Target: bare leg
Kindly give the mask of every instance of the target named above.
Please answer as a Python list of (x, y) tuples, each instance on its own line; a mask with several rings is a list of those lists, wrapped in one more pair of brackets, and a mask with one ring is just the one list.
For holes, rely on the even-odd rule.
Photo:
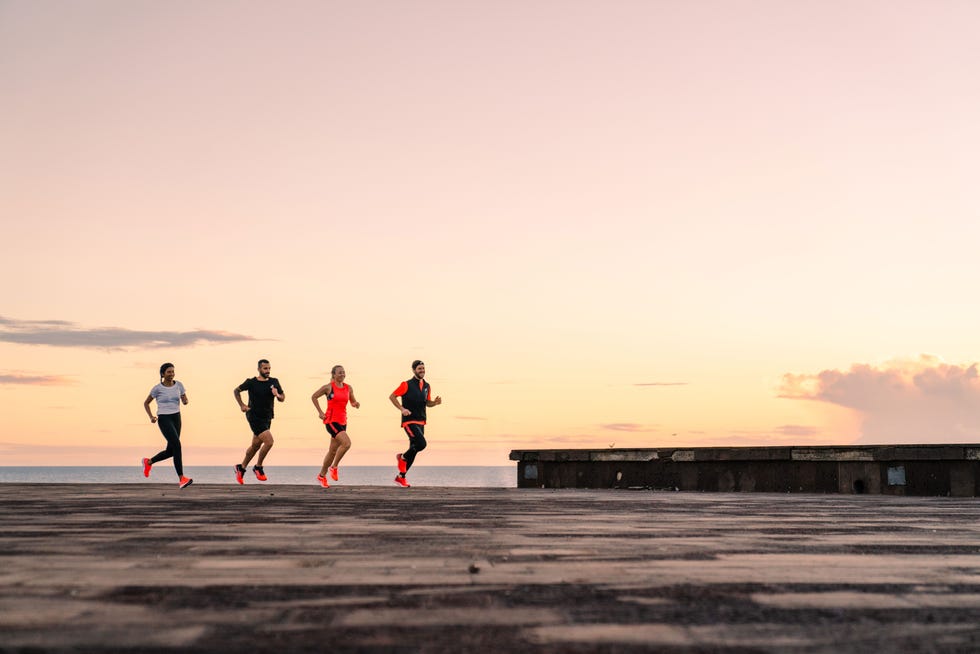
[(256, 437), (262, 443), (258, 453), (258, 458), (255, 465), (262, 467), (265, 458), (273, 446), (274, 442), (274, 439), (270, 431), (264, 431)]
[[(345, 430), (344, 432), (339, 433), (334, 439), (337, 445), (335, 455), (332, 462), (332, 467), (337, 468), (341, 460), (351, 447), (351, 441)], [(335, 449), (332, 446), (331, 449)]]
[(324, 458), (319, 476), (326, 477), (329, 468), (332, 464), (338, 446), (337, 437), (333, 437), (331, 440), (330, 446)]
[[(248, 449), (245, 452), (244, 458), (241, 465), (243, 468), (248, 466), (249, 463), (258, 451), (262, 443), (259, 436), (253, 436), (252, 442)], [(268, 433), (267, 431), (262, 433)]]

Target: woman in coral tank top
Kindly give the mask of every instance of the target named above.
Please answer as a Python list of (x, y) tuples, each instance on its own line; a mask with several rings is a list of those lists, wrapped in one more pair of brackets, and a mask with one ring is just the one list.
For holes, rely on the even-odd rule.
[[(320, 418), (331, 436), (331, 443), (317, 479), (322, 487), (329, 488), (328, 475), (334, 482), (338, 480), (338, 465), (352, 445), (347, 432), (347, 402), (356, 409), (361, 405), (355, 398), (352, 387), (344, 382), (346, 375), (343, 365), (335, 365), (331, 371), (331, 381), (317, 390), (311, 398)], [(321, 408), (319, 400), (323, 395), (327, 397), (327, 408), (325, 413)]]

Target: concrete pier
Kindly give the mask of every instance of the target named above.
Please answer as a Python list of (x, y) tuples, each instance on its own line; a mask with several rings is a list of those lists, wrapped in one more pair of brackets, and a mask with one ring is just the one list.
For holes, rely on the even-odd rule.
[(252, 483), (243, 487), (196, 485), (180, 492), (172, 485), (0, 485), (0, 651), (7, 652), (528, 652), (975, 652), (980, 650), (980, 501), (957, 498), (833, 495), (721, 494), (576, 490), (268, 486)]
[(514, 450), (509, 458), (518, 462), (518, 487), (523, 488), (638, 488), (722, 492), (786, 492), (980, 497), (980, 444), (958, 445), (785, 446), (781, 447), (681, 448), (534, 450)]

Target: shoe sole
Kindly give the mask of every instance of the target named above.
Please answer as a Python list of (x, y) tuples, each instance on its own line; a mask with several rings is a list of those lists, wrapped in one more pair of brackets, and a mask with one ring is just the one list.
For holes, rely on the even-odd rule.
[(180, 489), (182, 489), (192, 485), (193, 481), (191, 478), (186, 484), (180, 485)]

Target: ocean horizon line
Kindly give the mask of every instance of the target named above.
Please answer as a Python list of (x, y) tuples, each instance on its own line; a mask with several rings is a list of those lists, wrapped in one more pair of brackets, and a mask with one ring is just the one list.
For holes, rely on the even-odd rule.
[[(0, 469), (51, 468), (87, 468), (96, 469), (107, 468), (130, 469), (139, 467), (134, 465), (10, 465), (0, 465)], [(413, 470), (440, 468), (446, 469), (451, 468), (498, 468), (515, 469), (515, 465), (483, 465), (462, 464), (458, 465), (414, 465)], [(319, 468), (319, 465), (311, 464), (267, 465), (271, 468)], [(395, 468), (393, 465), (352, 465), (341, 466), (342, 469), (365, 468)], [(206, 464), (202, 465), (185, 465), (189, 468), (222, 468), (229, 467), (229, 464)], [(166, 461), (155, 465), (166, 465)]]
[[(106, 484), (177, 483), (177, 474), (170, 462), (160, 462), (151, 471), (150, 478), (144, 477), (141, 469), (135, 466), (0, 466), (0, 485), (7, 483), (53, 483)], [(430, 486), (463, 487), (517, 487), (517, 466), (413, 466), (408, 473), (409, 483)], [(397, 471), (394, 466), (351, 466), (339, 467), (339, 481), (330, 481), (331, 485), (364, 485), (377, 486), (393, 484)], [(251, 465), (244, 482), (249, 485), (260, 483), (295, 485), (317, 484), (316, 477), (320, 469), (318, 465), (266, 466), (265, 471), (269, 482), (260, 482), (252, 477)], [(184, 465), (184, 475), (193, 478), (196, 483), (237, 485), (232, 465), (216, 465), (196, 466)]]

